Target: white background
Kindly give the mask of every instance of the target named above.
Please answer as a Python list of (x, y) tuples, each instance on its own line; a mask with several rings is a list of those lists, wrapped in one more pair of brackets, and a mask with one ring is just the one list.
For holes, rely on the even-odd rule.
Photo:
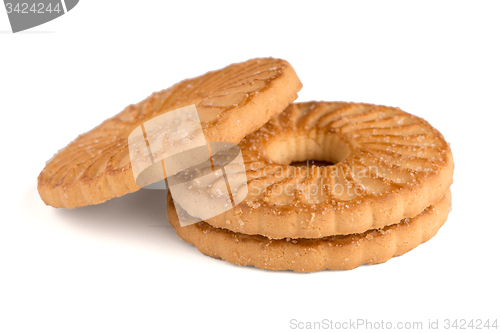
[[(222, 331), (290, 331), (290, 320), (306, 321), (365, 319), (375, 322), (424, 321), (439, 319), (441, 329), (445, 319), (500, 319), (498, 308), (499, 291), (498, 250), (500, 231), (498, 213), (498, 169), (500, 66), (500, 7), (497, 2), (358, 2), (244, 2), (102, 1), (82, 0), (71, 12), (51, 22), (22, 33), (12, 34), (5, 11), (0, 7), (0, 85), (1, 134), (0, 317), (0, 332), (157, 332), (208, 331), (214, 327)], [(45, 206), (36, 190), (37, 176), (52, 155), (76, 137), (135, 102), (178, 81), (233, 63), (261, 56), (281, 57), (291, 62), (304, 85), (297, 101), (330, 100), (365, 102), (396, 106), (422, 117), (439, 129), (451, 144), (456, 164), (453, 187), (453, 212), (434, 239), (403, 256), (377, 266), (364, 266), (351, 271), (327, 271), (310, 274), (274, 272), (236, 266), (201, 255), (194, 247), (181, 241), (166, 221), (164, 192), (143, 190), (96, 206), (67, 210)]]

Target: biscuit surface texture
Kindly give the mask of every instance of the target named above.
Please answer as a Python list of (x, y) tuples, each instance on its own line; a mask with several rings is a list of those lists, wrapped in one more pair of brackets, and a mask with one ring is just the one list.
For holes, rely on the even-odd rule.
[(170, 193), (167, 199), (167, 210), (169, 221), (181, 239), (194, 245), (200, 252), (211, 257), (220, 258), (233, 264), (256, 267), (271, 270), (291, 270), (299, 272), (311, 272), (329, 269), (334, 270), (349, 270), (364, 264), (372, 264), (383, 263), (393, 257), (402, 255), (434, 236), (447, 219), (451, 205), (451, 195), (448, 189), (438, 202), (424, 210), (417, 216), (380, 229), (370, 230), (360, 234), (333, 236), (316, 239), (271, 239), (258, 235), (247, 235), (220, 228), (215, 228), (204, 221), (181, 228)]
[[(419, 214), (426, 208), (440, 200), (452, 183), (453, 161), (450, 147), (441, 134), (426, 121), (396, 108), (366, 104), (334, 102), (311, 102), (293, 104), (258, 130), (247, 136), (239, 143), (245, 162), (248, 189), (248, 194), (242, 202), (233, 209), (205, 221), (215, 227), (228, 229), (238, 233), (263, 235), (270, 238), (319, 238), (332, 235), (359, 233), (397, 223), (405, 218), (411, 218)], [(332, 164), (324, 166), (300, 167), (290, 165), (293, 161), (322, 160)]]
[(74, 208), (91, 204), (97, 204), (139, 189), (134, 180), (128, 149), (128, 135), (136, 128), (145, 122), (163, 113), (194, 104), (197, 109), (205, 137), (208, 142), (225, 142), (238, 143), (243, 137), (259, 128), (272, 117), (285, 109), (296, 97), (302, 85), (294, 70), (288, 62), (278, 59), (267, 58), (263, 59), (253, 59), (242, 63), (234, 64), (220, 70), (209, 72), (201, 76), (183, 81), (165, 90), (153, 94), (138, 104), (128, 106), (120, 113), (104, 122), (92, 130), (80, 136), (60, 151), (48, 163), (38, 177), (38, 190), (42, 199), (46, 204), (56, 207)]

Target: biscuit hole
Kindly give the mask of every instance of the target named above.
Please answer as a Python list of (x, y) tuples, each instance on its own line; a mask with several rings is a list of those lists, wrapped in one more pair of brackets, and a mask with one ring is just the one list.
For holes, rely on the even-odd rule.
[(298, 167), (302, 167), (307, 168), (314, 166), (312, 165), (319, 167), (325, 167), (329, 165), (333, 165), (335, 164), (328, 161), (314, 160), (307, 160), (305, 161), (295, 161), (291, 163), (290, 162), (290, 166)]
[(276, 137), (269, 141), (265, 148), (268, 156), (274, 161), (280, 164), (300, 167), (324, 166), (333, 165), (340, 162), (350, 155), (350, 149), (348, 145), (338, 137), (334, 135), (307, 135), (300, 135), (298, 136), (287, 136), (286, 139)]

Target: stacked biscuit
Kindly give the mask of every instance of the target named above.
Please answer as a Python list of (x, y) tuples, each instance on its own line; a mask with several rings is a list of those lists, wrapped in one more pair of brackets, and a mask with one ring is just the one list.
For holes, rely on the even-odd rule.
[[(229, 142), (239, 145), (245, 166), (246, 180), (245, 190), (242, 200), (221, 214), (187, 226), (182, 226), (172, 196), (167, 197), (167, 211), (170, 223), (182, 239), (195, 245), (202, 253), (240, 265), (248, 265), (273, 270), (289, 270), (308, 272), (329, 269), (351, 269), (363, 264), (376, 264), (405, 253), (434, 236), (447, 218), (451, 203), (449, 188), (452, 182), (453, 162), (450, 148), (440, 133), (424, 120), (395, 108), (366, 104), (327, 102), (292, 103), (302, 85), (291, 65), (286, 61), (271, 58), (251, 60), (181, 82), (166, 90), (154, 94), (138, 104), (132, 105), (86, 134), (80, 136), (55, 156), (46, 166), (38, 178), (39, 194), (47, 205), (70, 208), (99, 203), (138, 190), (132, 169), (128, 146), (128, 137), (133, 130), (153, 118), (188, 105), (195, 104), (207, 142)], [(323, 161), (320, 165), (305, 161)]]

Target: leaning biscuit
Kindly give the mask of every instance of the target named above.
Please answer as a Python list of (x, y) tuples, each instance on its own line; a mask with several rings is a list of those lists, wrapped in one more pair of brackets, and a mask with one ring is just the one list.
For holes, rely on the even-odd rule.
[(328, 269), (333, 270), (346, 270), (355, 268), (363, 264), (375, 264), (385, 262), (391, 258), (405, 253), (433, 237), (446, 220), (451, 207), (451, 195), (448, 189), (442, 198), (435, 204), (425, 209), (417, 216), (380, 229), (366, 231), (360, 234), (324, 237), (319, 239), (280, 239), (274, 240), (258, 235), (247, 235), (220, 228), (215, 228), (204, 221), (181, 228), (170, 193), (167, 199), (167, 210), (170, 223), (176, 231), (180, 238), (192, 244), (201, 252), (206, 255), (224, 260), (237, 265), (253, 266), (264, 269), (273, 270), (291, 270), (299, 272), (311, 272)]
[(268, 58), (266, 59), (254, 59), (205, 74), (196, 78), (185, 80), (165, 90), (153, 94), (138, 104), (128, 106), (120, 113), (83, 135), (58, 152), (38, 176), (38, 190), (43, 201), (48, 205), (58, 207), (73, 208), (102, 202), (138, 190), (132, 171), (127, 140), (130, 133), (143, 123), (161, 114), (192, 104), (196, 106), (206, 141), (238, 143), (243, 137), (259, 128), (272, 117), (282, 111), (295, 99), (302, 85), (290, 64), (284, 60)]
[[(239, 144), (245, 161), (248, 194), (240, 204), (224, 213), (204, 221), (215, 227), (228, 229), (238, 233), (263, 235), (270, 238), (319, 238), (332, 235), (361, 233), (367, 230), (380, 228), (420, 214), (424, 209), (440, 200), (452, 183), (453, 161), (450, 147), (441, 134), (426, 121), (397, 108), (367, 104), (332, 102), (311, 102), (293, 104), (258, 130), (245, 137)], [(333, 164), (322, 167), (303, 168), (290, 165), (293, 161), (324, 160)], [(200, 190), (194, 182), (184, 184), (193, 191)]]

